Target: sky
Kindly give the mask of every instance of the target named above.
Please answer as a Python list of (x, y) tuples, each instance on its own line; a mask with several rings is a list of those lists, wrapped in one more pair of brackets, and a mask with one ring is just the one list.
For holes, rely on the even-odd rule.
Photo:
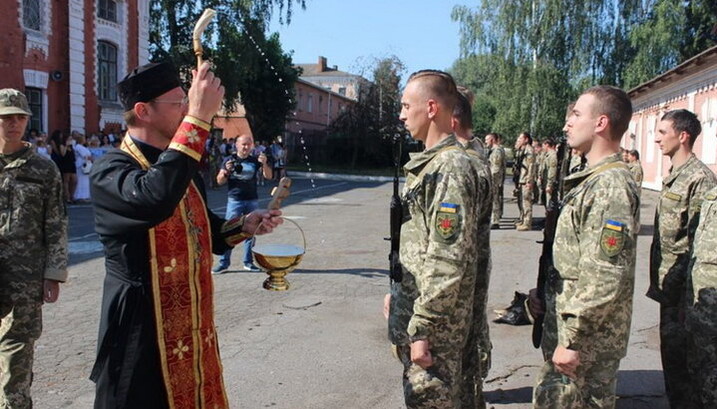
[(293, 60), (294, 64), (309, 63), (316, 64), (319, 56), (326, 56), (328, 66), (337, 65), (340, 70), (371, 77), (368, 68), (375, 59), (396, 55), (406, 66), (405, 78), (411, 73), (421, 69), (448, 69), (459, 56), (459, 25), (449, 17), (455, 4), (476, 5), (478, 1), (435, 0), (306, 0), (306, 9), (294, 8), (290, 25), (280, 25), (276, 14), (270, 26), (270, 32), (279, 32), (281, 43), (286, 52), (293, 50)]

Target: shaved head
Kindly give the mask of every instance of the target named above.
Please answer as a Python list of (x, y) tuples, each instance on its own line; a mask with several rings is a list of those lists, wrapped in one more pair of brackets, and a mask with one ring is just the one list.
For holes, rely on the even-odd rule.
[(415, 84), (415, 88), (419, 95), (427, 100), (434, 99), (449, 110), (452, 111), (456, 103), (458, 92), (455, 82), (450, 74), (441, 71), (433, 70), (424, 70), (413, 73), (406, 82)]

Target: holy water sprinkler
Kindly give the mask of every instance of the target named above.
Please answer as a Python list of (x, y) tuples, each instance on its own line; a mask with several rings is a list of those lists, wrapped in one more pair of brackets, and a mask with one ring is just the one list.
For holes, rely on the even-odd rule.
[(203, 59), (203, 48), (201, 42), (201, 38), (203, 33), (208, 25), (216, 14), (215, 10), (207, 8), (203, 13), (197, 22), (194, 29), (193, 34), (193, 44), (194, 52), (197, 58), (197, 70), (201, 66)]
[[(283, 244), (267, 244), (253, 245), (252, 252), (256, 264), (270, 276), (263, 283), (264, 289), (275, 291), (284, 291), (289, 289), (289, 283), (284, 277), (295, 269), (301, 261), (306, 250), (306, 241), (304, 233), (300, 226), (293, 220), (284, 218), (284, 220), (291, 222), (298, 228), (301, 233), (303, 242), (303, 247)], [(289, 189), (291, 185), (291, 179), (285, 177), (280, 180), (279, 184), (272, 193), (272, 199), (268, 206), (269, 210), (279, 209), (283, 200), (289, 196)]]

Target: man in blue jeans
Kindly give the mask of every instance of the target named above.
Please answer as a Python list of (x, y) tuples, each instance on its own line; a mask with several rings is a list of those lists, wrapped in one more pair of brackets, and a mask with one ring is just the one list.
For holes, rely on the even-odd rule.
[[(249, 134), (241, 134), (235, 141), (236, 153), (225, 159), (220, 170), (217, 175), (217, 182), (219, 186), (228, 182), (228, 198), (225, 218), (228, 220), (243, 214), (248, 214), (258, 208), (257, 175), (260, 170), (265, 179), (272, 179), (273, 172), (265, 154), (261, 153), (258, 157), (250, 156), (254, 145), (253, 137)], [(244, 240), (244, 269), (250, 271), (260, 271), (252, 262), (251, 248), (254, 239)], [(221, 256), (218, 264), (211, 270), (216, 274), (220, 274), (227, 270), (230, 265), (231, 253), (231, 248)]]

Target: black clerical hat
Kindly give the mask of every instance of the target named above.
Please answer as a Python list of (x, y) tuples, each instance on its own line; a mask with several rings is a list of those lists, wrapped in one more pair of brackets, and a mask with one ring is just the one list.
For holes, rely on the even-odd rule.
[(121, 103), (126, 111), (132, 110), (136, 102), (147, 102), (181, 85), (178, 77), (176, 68), (170, 62), (163, 62), (161, 63), (152, 63), (140, 66), (131, 71), (122, 81), (117, 84)]

